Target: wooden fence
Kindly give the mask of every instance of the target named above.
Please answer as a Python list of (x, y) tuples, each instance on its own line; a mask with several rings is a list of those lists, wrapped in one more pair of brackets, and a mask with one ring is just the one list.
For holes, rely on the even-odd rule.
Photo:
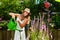
[(14, 31), (12, 31), (0, 30), (0, 40), (13, 40), (14, 35)]
[[(15, 31), (6, 31), (0, 30), (0, 40), (13, 40), (14, 32)], [(56, 28), (53, 33), (53, 40), (60, 40), (60, 30), (56, 30)]]

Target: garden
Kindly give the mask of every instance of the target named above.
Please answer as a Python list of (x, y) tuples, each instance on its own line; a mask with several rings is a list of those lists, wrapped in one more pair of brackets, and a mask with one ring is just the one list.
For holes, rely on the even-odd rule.
[[(44, 0), (46, 1), (42, 0), (0, 0), (0, 40), (13, 40), (14, 32), (15, 31), (9, 31), (7, 25), (9, 21), (11, 18), (11, 16), (9, 16), (10, 11), (11, 12), (21, 14), (24, 9), (26, 8), (30, 8), (31, 12), (30, 18), (31, 16), (31, 18), (29, 26), (30, 26), (30, 30), (28, 30), (28, 32), (29, 40), (57, 40), (60, 36), (59, 34), (60, 32), (59, 28), (60, 30), (60, 2), (58, 2), (54, 0)], [(49, 2), (49, 6), (46, 8), (45, 4), (47, 3), (48, 4)], [(59, 37), (58, 38), (58, 36), (59, 36)]]

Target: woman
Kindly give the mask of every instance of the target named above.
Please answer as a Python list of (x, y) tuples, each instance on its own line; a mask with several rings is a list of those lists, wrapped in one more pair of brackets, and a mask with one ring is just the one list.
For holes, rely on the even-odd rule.
[(12, 18), (13, 18), (17, 17), (17, 21), (16, 19), (17, 25), (17, 29), (19, 30), (15, 30), (14, 40), (26, 40), (25, 31), (25, 27), (26, 25), (29, 21), (30, 9), (26, 8), (22, 13), (23, 14), (18, 14), (10, 13), (8, 14), (12, 16)]

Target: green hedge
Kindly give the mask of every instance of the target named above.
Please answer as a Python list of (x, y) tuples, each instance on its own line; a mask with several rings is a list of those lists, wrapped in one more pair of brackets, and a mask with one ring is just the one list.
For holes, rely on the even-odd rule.
[(24, 8), (21, 1), (19, 0), (0, 0), (0, 16), (4, 18), (5, 19), (9, 19), (11, 17), (7, 14), (10, 12), (20, 13), (22, 9), (23, 11)]
[(0, 0), (0, 16), (3, 17), (4, 20), (6, 20), (10, 19), (10, 16), (8, 14), (9, 12), (20, 13), (21, 13), (22, 10), (27, 7), (31, 9), (31, 14), (32, 12), (31, 17), (32, 17), (37, 14), (38, 14), (38, 8), (37, 10), (38, 6), (38, 5), (35, 4), (35, 0), (28, 0), (30, 1), (26, 0), (23, 1), (19, 0)]

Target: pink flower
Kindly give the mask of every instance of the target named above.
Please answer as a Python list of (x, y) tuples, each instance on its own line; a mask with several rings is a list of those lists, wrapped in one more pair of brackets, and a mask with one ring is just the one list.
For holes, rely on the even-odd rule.
[(46, 31), (46, 25), (43, 24), (41, 27), (41, 29)]

